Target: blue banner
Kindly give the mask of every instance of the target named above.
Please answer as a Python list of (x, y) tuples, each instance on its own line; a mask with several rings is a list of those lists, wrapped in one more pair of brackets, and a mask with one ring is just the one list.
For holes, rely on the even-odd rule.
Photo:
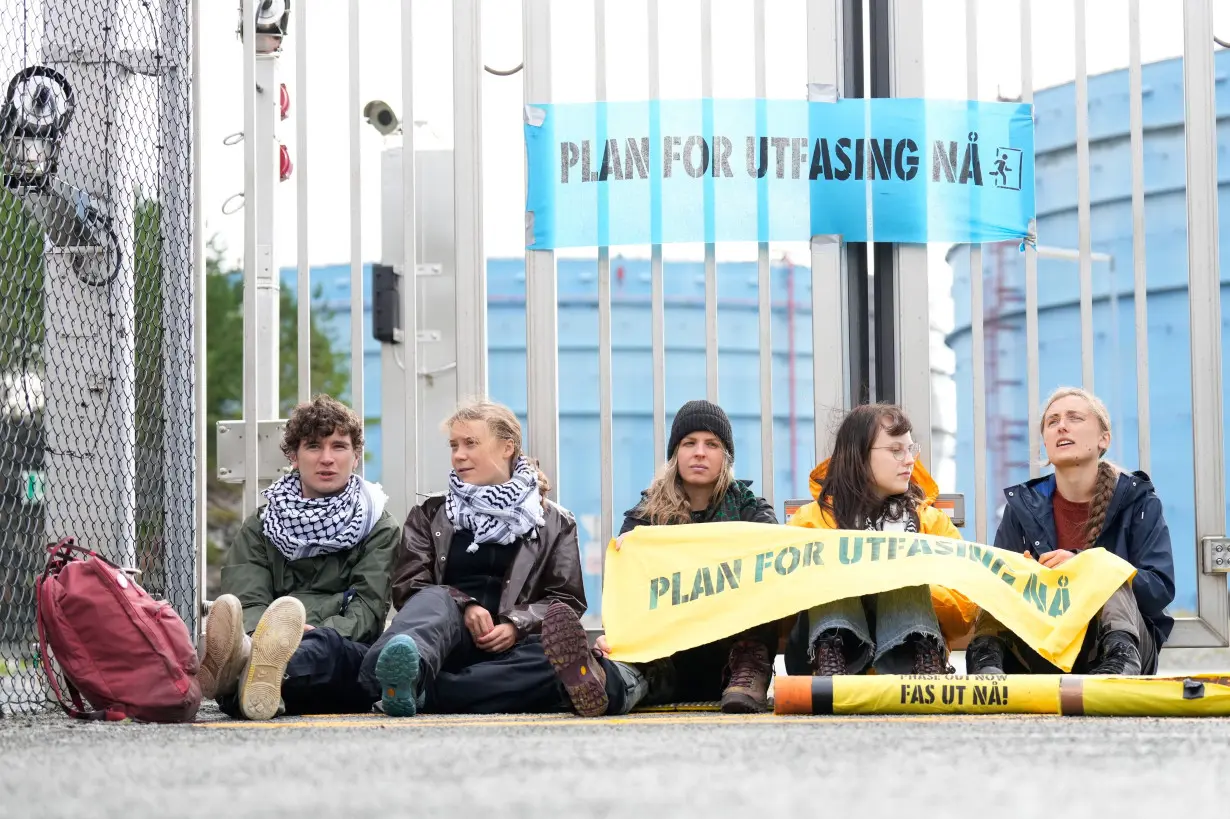
[(839, 236), (846, 241), (979, 243), (1026, 239), (1034, 216), (1034, 137), (1031, 105), (1024, 104), (912, 99), (850, 99), (831, 102), (702, 99), (527, 106), (525, 131), (528, 164), (527, 245), (530, 249), (656, 243), (732, 241), (804, 241), (819, 236)]

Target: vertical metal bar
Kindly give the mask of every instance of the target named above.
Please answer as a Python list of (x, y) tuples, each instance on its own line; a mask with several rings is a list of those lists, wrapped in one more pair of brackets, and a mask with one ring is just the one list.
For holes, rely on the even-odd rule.
[(1079, 251), (1082, 386), (1091, 393), (1094, 389), (1094, 356), (1093, 299), (1091, 244), (1091, 203), (1088, 116), (1088, 78), (1086, 60), (1086, 0), (1074, 0), (1075, 12), (1075, 61), (1076, 69), (1075, 86)]
[(1140, 0), (1129, 0), (1129, 41), (1130, 61), (1129, 72), (1130, 132), (1131, 154), (1134, 287), (1138, 437), (1138, 469), (1150, 473), (1150, 418), (1148, 362), (1147, 285), (1144, 185), (1143, 101), (1141, 54)]
[[(827, 459), (832, 447), (831, 423), (849, 406), (847, 361), (850, 350), (844, 322), (846, 301), (843, 297), (845, 276), (843, 242), (819, 240), (812, 241), (810, 256), (812, 276), (812, 352), (814, 406), (814, 445), (817, 464)], [(843, 47), (843, 0), (807, 0), (807, 68), (809, 84), (831, 85), (844, 92)], [(791, 491), (798, 491), (798, 487), (792, 486)]]
[[(305, 402), (311, 398), (311, 287), (309, 245), (308, 172), (307, 67), (308, 63), (307, 28), (309, 3), (302, 0), (295, 7), (295, 100), (296, 168), (297, 280), (297, 343), (298, 401)], [(357, 123), (357, 114), (352, 112)]]
[[(665, 427), (665, 341), (664, 337), (665, 315), (662, 244), (652, 244), (651, 253), (651, 340), (653, 380), (653, 433), (655, 460), (665, 457), (667, 439)], [(660, 57), (659, 0), (648, 0), (648, 60), (649, 99), (656, 100), (660, 97)], [(660, 205), (654, 208), (654, 236), (660, 235), (661, 216)]]
[(418, 376), (419, 362), (417, 340), (417, 261), (416, 162), (414, 125), (413, 18), (411, 4), (405, 3), (401, 10), (402, 37), (401, 56), (403, 111), (402, 183), (403, 245), (402, 273), (403, 359), (403, 419), (405, 510), (411, 509), (417, 504), (418, 481)]
[[(533, 453), (548, 476), (557, 480), (559, 467), (558, 404), (558, 309), (555, 258), (552, 251), (526, 251), (527, 392), (528, 430)], [(523, 2), (524, 103), (528, 105), (551, 102), (551, 27), (549, 2)], [(459, 323), (459, 341), (465, 334), (465, 325)]]
[[(244, 318), (243, 373), (243, 414), (245, 426), (244, 516), (254, 513), (258, 505), (258, 470), (259, 462), (258, 409), (259, 361), (257, 343), (258, 216), (257, 143), (256, 138), (244, 138), (244, 270), (243, 309)], [(242, 27), (244, 134), (256, 134), (256, 76), (255, 21), (257, 0), (242, 0)]]
[[(757, 268), (758, 272), (759, 354), (761, 450), (761, 494), (772, 506), (775, 494), (774, 457), (774, 417), (772, 375), (773, 362), (772, 325), (773, 293), (769, 243), (761, 240), (758, 245)], [(765, 0), (755, 0), (753, 25), (756, 99), (767, 98)]]
[(203, 634), (203, 606), (207, 585), (207, 500), (208, 486), (207, 463), (208, 437), (211, 433), (207, 425), (207, 324), (206, 315), (207, 293), (207, 263), (204, 235), (203, 179), (201, 149), (202, 112), (200, 32), (202, 0), (191, 0), (191, 159), (192, 197), (191, 201), (192, 221), (193, 301), (193, 356), (194, 446), (193, 497), (194, 543), (196, 554), (196, 633)]
[[(1184, 0), (1184, 80), (1188, 262), (1192, 388), (1196, 548), (1199, 555), (1201, 538), (1224, 535), (1226, 522), (1222, 386), (1223, 382), (1219, 261), (1218, 177), (1213, 49), (1209, 45), (1213, 17), (1210, 0)], [(1200, 573), (1197, 581), (1199, 613), (1225, 644), (1227, 640), (1228, 599), (1225, 576)]]
[[(613, 482), (613, 437), (611, 317), (610, 248), (604, 244), (598, 248), (598, 324), (600, 453), (599, 464), (600, 505), (599, 544), (605, 545), (611, 540), (614, 515)], [(595, 0), (594, 12), (595, 82), (595, 98), (599, 105), (605, 102), (607, 93), (606, 18), (606, 0)], [(605, 236), (609, 215), (607, 208), (607, 190), (602, 186), (599, 191), (600, 200), (598, 217), (600, 235)], [(596, 139), (605, 140), (606, 133), (598, 133)]]
[[(1029, 466), (1031, 478), (1039, 477), (1041, 465), (1040, 448), (1040, 386), (1037, 251), (1033, 244), (1025, 243), (1026, 344), (1027, 372), (1027, 420), (1029, 440)], [(1021, 89), (1022, 101), (1032, 105), (1034, 98), (1032, 66), (1032, 25), (1031, 0), (1020, 0), (1021, 30)]]
[[(483, 240), (482, 169), (482, 68), (480, 10), (479, 0), (456, 0), (453, 7), (454, 139), (454, 185), (457, 388), (461, 398), (487, 395), (486, 267)], [(533, 285), (527, 266), (527, 290)], [(541, 101), (526, 96), (526, 102)]]
[[(975, 487), (975, 540), (980, 543), (987, 543), (987, 486), (985, 371), (985, 340), (983, 306), (983, 262), (981, 245), (971, 245), (970, 250), (971, 315), (972, 339), (972, 390), (974, 423), (973, 436)], [(977, 0), (966, 0), (966, 32), (967, 94), (969, 99), (978, 100), (978, 47)]]
[[(363, 278), (360, 134), (360, 113), (362, 106), (360, 91), (360, 63), (359, 59), (360, 37), (359, 0), (349, 0), (349, 40), (348, 55), (349, 97), (348, 101), (350, 196), (350, 262), (351, 276), (350, 287), (351, 309), (351, 395), (353, 408), (361, 420), (366, 421), (364, 398), (364, 305)], [(358, 472), (363, 472), (363, 459), (359, 460)]]
[[(716, 404), (719, 400), (718, 377), (719, 351), (718, 328), (718, 297), (715, 243), (707, 242), (705, 246), (705, 291), (706, 331), (705, 338), (707, 399)], [(701, 0), (701, 72), (702, 98), (707, 100), (713, 98), (712, 12), (712, 0)]]
[[(884, 329), (884, 345), (877, 349), (877, 357), (890, 350), (893, 358), (883, 370), (895, 381), (893, 392), (895, 398), (907, 411), (913, 423), (913, 435), (921, 446), (921, 458), (924, 464), (931, 466), (931, 386), (929, 288), (928, 247), (916, 244), (893, 244), (888, 264), (876, 266), (878, 285), (882, 279), (894, 299), (893, 313), (884, 315), (883, 324), (892, 323)], [(901, 98), (920, 98), (927, 96), (924, 81), (923, 3), (891, 3), (891, 96)], [(877, 326), (882, 323), (881, 315), (876, 313)]]

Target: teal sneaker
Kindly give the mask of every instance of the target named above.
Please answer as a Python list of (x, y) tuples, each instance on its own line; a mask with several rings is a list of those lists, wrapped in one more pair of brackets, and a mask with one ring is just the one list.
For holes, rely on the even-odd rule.
[(397, 717), (413, 717), (418, 711), (417, 692), (420, 670), (420, 655), (416, 644), (410, 636), (402, 634), (393, 637), (382, 650), (377, 660), (375, 672), (382, 691), (382, 709), (386, 715)]

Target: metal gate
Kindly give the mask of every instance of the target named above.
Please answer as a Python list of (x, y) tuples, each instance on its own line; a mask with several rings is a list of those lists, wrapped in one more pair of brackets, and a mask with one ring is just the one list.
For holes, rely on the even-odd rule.
[[(901, 402), (915, 422), (924, 457), (949, 490), (970, 499), (966, 537), (986, 542), (994, 535), (1001, 489), (1041, 471), (1038, 417), (1043, 394), (1061, 383), (1084, 383), (1112, 404), (1120, 463), (1153, 471), (1174, 536), (1181, 591), (1171, 646), (1225, 645), (1229, 633), (1226, 582), (1215, 560), (1226, 517), (1218, 247), (1218, 143), (1226, 144), (1226, 51), (1214, 52), (1212, 2), (1183, 2), (1181, 64), (1142, 63), (1140, 0), (1123, 5), (1127, 61), (1121, 71), (1090, 76), (1086, 49), (1106, 28), (1088, 22), (1085, 0), (1074, 0), (1070, 24), (1057, 4), (923, 3), (919, 0), (841, 0), (572, 3), (526, 0), (521, 5), (522, 66), (485, 67), (482, 14), (508, 14), (473, 0), (455, 0), (449, 22), (401, 6), (401, 143), (385, 147), (381, 185), (381, 262), (373, 278), (377, 311), (397, 304), (396, 335), (381, 345), (379, 410), (382, 479), (402, 514), (421, 492), (442, 489), (447, 460), (435, 427), (459, 397), (490, 393), (525, 417), (529, 448), (556, 482), (559, 500), (587, 523), (588, 591), (600, 599), (600, 550), (661, 459), (674, 400), (705, 396), (729, 405), (737, 419), (741, 469), (776, 506), (806, 493), (806, 470), (784, 464), (824, 458), (841, 411), (868, 398)], [(563, 80), (594, 77), (584, 99), (607, 99), (615, 78), (645, 77), (639, 98), (656, 98), (684, 72), (696, 97), (729, 95), (719, 80), (738, 64), (742, 95), (806, 97), (808, 84), (827, 84), (845, 96), (928, 97), (937, 57), (965, 54), (963, 97), (987, 99), (988, 44), (1022, 44), (1009, 96), (1037, 104), (1039, 180), (1037, 246), (943, 247), (878, 243), (741, 248), (707, 244), (688, 261), (673, 246), (603, 247), (581, 260), (540, 251), (500, 260), (485, 250), (487, 185), (504, 169), (485, 158), (483, 132), (519, 133), (520, 124), (483, 117), (485, 95), (498, 94), (525, 104), (552, 102)], [(361, 293), (366, 262), (362, 250), (360, 22), (371, 7), (350, 0), (347, 39), (351, 293)], [(416, 151), (414, 77), (442, 75), (435, 48), (451, 43), (452, 147)], [(261, 287), (276, 279), (254, 203), (276, 166), (249, 140), (245, 260), (254, 316)], [(321, 4), (298, 2), (287, 43), (296, 56), (297, 143), (307, 141), (306, 43)], [(1073, 70), (1058, 87), (1035, 91), (1035, 50), (1071, 29)], [(1185, 275), (1150, 248), (1166, 245), (1161, 194), (1183, 196)], [(309, 286), (307, 156), (296, 156), (299, 288)], [(273, 421), (256, 402), (263, 356), (257, 322), (249, 322), (245, 417)], [(257, 89), (261, 56), (246, 54), (247, 130), (274, 114)], [(362, 403), (364, 303), (351, 299), (352, 393)], [(1191, 413), (1190, 462), (1156, 443)], [(1179, 169), (1183, 182), (1151, 188), (1145, 171)], [(1160, 322), (1181, 290), (1182, 320)], [(255, 435), (246, 438), (247, 459), (259, 457)], [(960, 39), (936, 40), (941, 28)]]

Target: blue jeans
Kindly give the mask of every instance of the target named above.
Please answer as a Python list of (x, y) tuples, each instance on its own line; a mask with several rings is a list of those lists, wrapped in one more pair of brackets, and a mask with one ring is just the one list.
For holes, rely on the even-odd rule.
[(814, 647), (818, 638), (841, 632), (848, 671), (853, 674), (863, 673), (870, 665), (880, 674), (908, 674), (913, 670), (914, 652), (907, 642), (913, 636), (935, 638), (942, 650), (946, 647), (931, 600), (930, 586), (907, 587), (864, 597), (846, 598), (817, 606), (807, 611), (808, 629), (808, 659), (814, 658)]

